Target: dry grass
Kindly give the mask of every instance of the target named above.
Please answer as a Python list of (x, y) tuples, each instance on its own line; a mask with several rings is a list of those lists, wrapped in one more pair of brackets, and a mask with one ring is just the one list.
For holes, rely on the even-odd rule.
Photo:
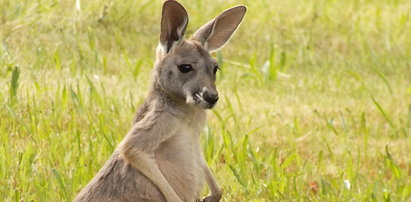
[[(245, 21), (230, 43), (217, 55), (223, 69), (218, 76), (218, 86), (222, 99), (210, 114), (208, 125), (203, 134), (204, 153), (224, 190), (224, 201), (263, 201), (294, 200), (327, 201), (407, 201), (411, 199), (411, 70), (411, 2), (405, 0), (387, 1), (325, 1), (226, 1), (216, 0), (212, 3), (201, 1), (182, 1), (191, 15), (188, 34), (221, 11), (233, 5), (244, 4), (249, 8)], [(88, 182), (107, 159), (129, 128), (135, 112), (147, 92), (158, 36), (161, 1), (121, 1), (98, 0), (80, 1), (82, 7), (77, 11), (73, 1), (14, 1), (0, 0), (0, 147), (0, 197), (6, 201), (69, 201)]]

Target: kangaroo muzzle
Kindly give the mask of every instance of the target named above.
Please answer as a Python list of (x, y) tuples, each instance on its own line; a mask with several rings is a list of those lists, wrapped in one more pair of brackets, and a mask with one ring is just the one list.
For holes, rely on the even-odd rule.
[(187, 104), (196, 105), (202, 108), (210, 109), (214, 107), (217, 102), (219, 98), (218, 93), (216, 90), (205, 87), (204, 87), (199, 91), (195, 91), (190, 93), (186, 92), (186, 102)]
[(219, 98), (219, 97), (217, 92), (211, 92), (207, 91), (203, 93), (203, 97), (205, 101), (209, 103), (211, 105), (215, 105)]

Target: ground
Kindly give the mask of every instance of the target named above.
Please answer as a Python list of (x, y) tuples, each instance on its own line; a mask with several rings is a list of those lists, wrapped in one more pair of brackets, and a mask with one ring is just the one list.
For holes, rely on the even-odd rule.
[[(217, 82), (221, 101), (210, 111), (208, 123), (203, 133), (202, 143), (205, 156), (223, 190), (223, 201), (411, 201), (411, 1), (357, 0), (336, 1), (330, 0), (296, 1), (264, 0), (258, 1), (232, 0), (184, 1), (191, 18), (186, 36), (190, 35), (200, 26), (225, 9), (238, 4), (247, 5), (248, 11), (244, 21), (228, 45), (214, 55), (220, 63)], [(54, 0), (22, 1), (0, 0), (0, 198), (6, 201), (70, 201), (101, 167), (130, 128), (135, 111), (143, 101), (148, 91), (155, 52), (159, 37), (161, 1), (144, 0), (138, 1), (93, 0), (61, 1)]]

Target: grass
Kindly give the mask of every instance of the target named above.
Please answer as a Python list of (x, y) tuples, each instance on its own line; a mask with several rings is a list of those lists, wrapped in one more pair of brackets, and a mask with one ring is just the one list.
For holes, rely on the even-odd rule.
[[(202, 142), (204, 153), (224, 192), (222, 201), (411, 201), (411, 2), (406, 0), (289, 1), (269, 0), (254, 1), (236, 0), (193, 1), (181, 0), (191, 14), (188, 35), (221, 11), (236, 4), (248, 5), (248, 12), (244, 22), (229, 44), (215, 55), (221, 65), (217, 85), (222, 99), (214, 110), (210, 111), (208, 124), (204, 131)], [(53, 0), (17, 1), (0, 0), (0, 201), (70, 201), (101, 167), (130, 128), (134, 113), (144, 99), (148, 89), (155, 48), (158, 42), (160, 9), (162, 1), (120, 1), (102, 0), (76, 1), (57, 1)]]

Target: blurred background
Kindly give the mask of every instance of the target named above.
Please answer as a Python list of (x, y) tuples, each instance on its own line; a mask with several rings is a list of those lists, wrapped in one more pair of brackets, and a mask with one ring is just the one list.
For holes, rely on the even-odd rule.
[[(217, 87), (221, 96), (216, 108), (209, 112), (209, 122), (203, 133), (202, 143), (205, 156), (223, 190), (223, 201), (373, 201), (411, 201), (411, 1), (407, 0), (294, 0), (290, 1), (272, 0), (247, 1), (243, 0), (220, 0), (196, 1), (181, 0), (191, 17), (186, 35), (191, 36), (195, 30), (227, 8), (241, 4), (249, 7), (245, 19), (229, 43), (215, 55), (222, 69), (218, 72)], [(104, 164), (131, 126), (134, 114), (148, 92), (155, 53), (159, 37), (161, 6), (164, 1), (156, 0), (75, 0), (0, 0), (0, 201), (70, 201)]]

